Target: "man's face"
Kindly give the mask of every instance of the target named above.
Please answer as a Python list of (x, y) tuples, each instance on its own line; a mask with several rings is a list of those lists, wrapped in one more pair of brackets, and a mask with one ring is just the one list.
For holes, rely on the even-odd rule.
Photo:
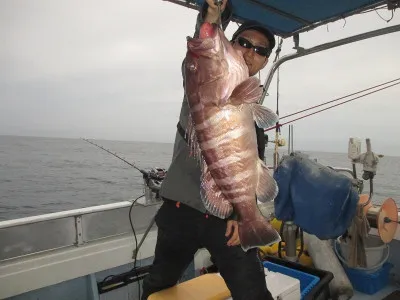
[[(255, 30), (246, 30), (239, 34), (239, 35), (234, 42), (233, 47), (238, 50), (242, 52), (245, 61), (249, 69), (249, 76), (252, 76), (256, 74), (262, 69), (264, 68), (268, 61), (268, 57), (261, 54), (265, 54), (262, 48), (269, 50), (269, 42), (266, 36), (259, 32)], [(258, 54), (255, 50), (254, 45), (258, 51), (260, 50)], [(257, 47), (261, 47), (259, 50)], [(250, 47), (251, 44), (253, 47)]]

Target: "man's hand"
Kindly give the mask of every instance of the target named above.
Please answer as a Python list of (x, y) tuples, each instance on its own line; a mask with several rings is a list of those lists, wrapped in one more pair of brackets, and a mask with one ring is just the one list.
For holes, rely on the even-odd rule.
[(238, 222), (234, 220), (228, 220), (227, 225), (226, 233), (225, 236), (227, 237), (231, 235), (232, 233), (232, 235), (228, 242), (227, 243), (228, 246), (235, 246), (240, 244), (240, 240), (238, 232)]
[[(219, 19), (218, 10), (218, 6), (214, 4), (214, 0), (206, 0), (207, 4), (209, 5), (208, 8), (207, 15), (205, 18), (205, 22), (214, 23)], [(221, 13), (223, 12), (226, 6), (228, 0), (223, 0), (222, 4), (221, 5)]]

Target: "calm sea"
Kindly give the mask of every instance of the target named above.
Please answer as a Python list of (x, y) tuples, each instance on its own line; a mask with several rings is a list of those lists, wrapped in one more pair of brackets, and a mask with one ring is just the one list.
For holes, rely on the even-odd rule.
[[(0, 136), (0, 220), (6, 220), (16, 218), (110, 203), (132, 199), (142, 194), (143, 190), (141, 174), (136, 170), (127, 164), (106, 152), (82, 140), (74, 139)], [(171, 158), (173, 144), (95, 140), (96, 143), (114, 152), (143, 169), (149, 169), (153, 167), (168, 168)], [(400, 157), (390, 157), (386, 156), (380, 160), (377, 176), (374, 181), (374, 203), (380, 203), (390, 196), (399, 204), (400, 194)], [(306, 152), (313, 158), (317, 158), (319, 162), (325, 165), (345, 167), (350, 168), (346, 153)], [(267, 148), (267, 156), (271, 157), (273, 148)], [(357, 166), (361, 175), (361, 166)]]

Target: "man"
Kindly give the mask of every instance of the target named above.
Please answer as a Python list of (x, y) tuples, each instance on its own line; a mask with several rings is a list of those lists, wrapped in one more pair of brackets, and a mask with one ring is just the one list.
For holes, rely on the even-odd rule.
[[(174, 146), (172, 163), (163, 182), (160, 193), (165, 201), (156, 215), (156, 223), (158, 227), (158, 235), (154, 261), (149, 275), (144, 279), (142, 300), (146, 299), (150, 294), (175, 285), (185, 270), (192, 261), (197, 250), (204, 247), (209, 251), (219, 271), (223, 277), (234, 299), (259, 300), (273, 299), (266, 286), (264, 270), (256, 248), (244, 252), (240, 246), (237, 221), (232, 217), (227, 221), (208, 214), (200, 197), (200, 169), (195, 159), (191, 157), (189, 148), (184, 138), (184, 133), (190, 108), (184, 98)], [(235, 48), (241, 51), (248, 67), (250, 76), (256, 75), (267, 63), (270, 54), (275, 45), (274, 35), (269, 30), (251, 22), (241, 25), (232, 38), (232, 42)], [(198, 36), (200, 25), (204, 22), (214, 23), (218, 21), (218, 8), (214, 5), (213, 0), (207, 0), (198, 16), (195, 35)], [(227, 0), (224, 0), (221, 9), (222, 13), (221, 20), (225, 31), (231, 17), (231, 9)], [(258, 129), (260, 155), (262, 158), (265, 147), (263, 130)]]

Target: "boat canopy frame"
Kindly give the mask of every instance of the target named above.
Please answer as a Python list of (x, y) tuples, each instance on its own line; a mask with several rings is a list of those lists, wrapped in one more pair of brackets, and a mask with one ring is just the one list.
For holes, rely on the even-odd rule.
[[(387, 9), (393, 11), (397, 8), (400, 8), (400, 0), (355, 0), (351, 1), (343, 0), (327, 0), (322, 2), (318, 0), (300, 0), (295, 2), (287, 0), (229, 0), (232, 7), (232, 21), (240, 23), (250, 19), (258, 21), (271, 29), (275, 35), (279, 36), (283, 39), (293, 36), (296, 52), (283, 56), (274, 62), (269, 71), (263, 86), (263, 93), (258, 103), (263, 104), (263, 103), (275, 73), (282, 64), (288, 61), (315, 53), (360, 41), (400, 31), (400, 24), (366, 32), (341, 39), (317, 45), (307, 49), (299, 47), (299, 33), (309, 31), (326, 24), (347, 18), (351, 16), (371, 11), (375, 9)], [(205, 0), (162, 0), (200, 11)], [(277, 47), (279, 52), (281, 44)]]
[(365, 40), (384, 35), (397, 32), (400, 32), (400, 23), (399, 25), (395, 25), (370, 31), (333, 41), (318, 45), (307, 49), (300, 47), (294, 47), (297, 51), (293, 53), (283, 56), (273, 63), (269, 71), (266, 79), (263, 86), (263, 92), (261, 97), (259, 101), (260, 104), (263, 104), (265, 98), (268, 94), (268, 90), (269, 88), (275, 73), (282, 64), (288, 61), (315, 53), (327, 50), (360, 41)]
[[(339, 20), (343, 20), (351, 16), (379, 9), (385, 9), (393, 11), (397, 8), (400, 8), (400, 0), (327, 0), (323, 1), (317, 0), (300, 0), (296, 1), (282, 0), (229, 0), (232, 10), (232, 16), (231, 20), (238, 23), (242, 23), (249, 20), (254, 20), (259, 22), (272, 30), (274, 34), (283, 38), (287, 38)], [(173, 3), (192, 9), (199, 11), (206, 0), (163, 0)]]

